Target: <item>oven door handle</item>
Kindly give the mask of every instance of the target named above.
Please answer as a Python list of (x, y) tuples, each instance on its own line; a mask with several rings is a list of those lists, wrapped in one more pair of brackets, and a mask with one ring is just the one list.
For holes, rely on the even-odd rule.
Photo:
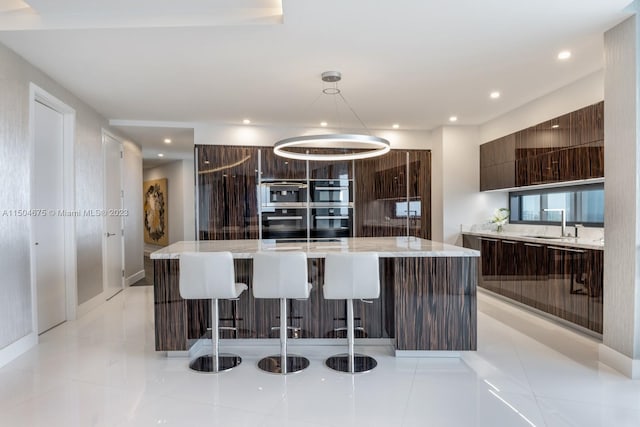
[(271, 221), (288, 220), (301, 220), (304, 218), (301, 216), (274, 216), (270, 217), (267, 217), (267, 220)]
[(350, 189), (348, 188), (350, 187), (342, 186), (337, 187), (325, 186), (318, 186), (314, 188), (316, 189), (314, 190), (325, 191), (342, 191)]

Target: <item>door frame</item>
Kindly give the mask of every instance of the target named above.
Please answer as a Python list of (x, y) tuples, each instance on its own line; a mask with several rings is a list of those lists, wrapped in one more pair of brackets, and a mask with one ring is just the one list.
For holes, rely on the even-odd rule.
[[(39, 102), (63, 115), (63, 209), (67, 212), (71, 213), (75, 212), (75, 133), (76, 111), (65, 103), (30, 81), (29, 88), (29, 116), (30, 166), (30, 205), (34, 208), (47, 208), (34, 206), (35, 192), (32, 187), (35, 179), (35, 103)], [(64, 266), (66, 321), (77, 319), (77, 261), (76, 238), (76, 225), (75, 214), (64, 215), (64, 236), (65, 264)], [(32, 321), (32, 330), (38, 336), (38, 307), (37, 303), (36, 262), (34, 226), (34, 218), (32, 215), (29, 223), (30, 229), (30, 266)]]
[[(120, 209), (124, 209), (124, 180), (123, 167), (124, 145), (122, 139), (103, 128), (102, 133), (103, 178), (103, 210), (105, 210), (107, 205), (107, 184), (106, 179), (107, 175), (106, 166), (106, 138), (108, 137), (118, 142), (120, 146), (120, 153), (121, 153), (119, 165), (120, 185)], [(102, 228), (102, 261), (103, 267), (102, 271), (103, 289), (103, 293), (106, 294), (107, 288), (107, 239), (106, 235), (107, 231), (107, 215), (103, 215)], [(124, 216), (120, 216), (120, 234), (121, 258), (120, 262), (123, 273), (120, 278), (121, 282), (121, 291), (125, 289), (125, 280), (124, 273), (125, 267), (124, 238)], [(111, 299), (114, 295), (110, 295), (107, 300)]]

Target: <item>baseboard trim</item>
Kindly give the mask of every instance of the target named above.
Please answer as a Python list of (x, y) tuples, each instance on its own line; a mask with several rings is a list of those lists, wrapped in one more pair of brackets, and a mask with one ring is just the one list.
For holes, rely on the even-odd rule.
[(457, 351), (435, 350), (395, 350), (395, 357), (400, 358), (408, 357), (413, 358), (460, 358), (461, 352)]
[(77, 317), (83, 316), (100, 305), (105, 302), (106, 298), (104, 292), (101, 293), (87, 301), (79, 305), (77, 309)]
[(603, 344), (599, 344), (599, 361), (604, 364), (620, 372), (631, 379), (640, 379), (640, 360), (631, 358)]
[(128, 287), (140, 280), (144, 279), (145, 277), (145, 270), (143, 269), (126, 278), (125, 281), (125, 287)]
[(11, 362), (13, 360), (38, 344), (38, 338), (37, 333), (33, 332), (31, 333), (0, 350), (0, 368)]

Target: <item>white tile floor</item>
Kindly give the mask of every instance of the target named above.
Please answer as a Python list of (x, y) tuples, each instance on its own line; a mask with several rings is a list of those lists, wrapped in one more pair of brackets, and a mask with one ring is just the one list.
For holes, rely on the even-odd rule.
[(78, 321), (68, 322), (42, 336), (39, 346), (0, 370), (0, 426), (7, 426), (229, 426), (545, 426), (640, 426), (640, 381), (632, 381), (597, 362), (597, 342), (486, 296), (479, 296), (479, 351), (466, 354), (460, 359), (400, 359), (392, 357), (391, 348), (371, 347), (362, 349), (378, 358), (379, 366), (372, 372), (354, 377), (333, 372), (324, 367), (323, 359), (337, 349), (312, 346), (298, 349), (311, 359), (312, 365), (305, 372), (285, 377), (261, 373), (255, 365), (260, 356), (270, 352), (260, 347), (235, 348), (245, 359), (238, 369), (218, 375), (206, 375), (189, 372), (184, 358), (166, 358), (153, 350), (152, 286), (130, 288)]

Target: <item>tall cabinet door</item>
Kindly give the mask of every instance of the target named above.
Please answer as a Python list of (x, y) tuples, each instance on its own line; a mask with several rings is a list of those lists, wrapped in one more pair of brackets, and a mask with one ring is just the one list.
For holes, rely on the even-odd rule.
[(500, 254), (497, 267), (500, 275), (500, 294), (517, 301), (521, 301), (521, 286), (522, 252), (523, 248), (522, 243), (516, 241), (506, 240), (499, 241), (500, 249)]
[(383, 156), (371, 159), (359, 160), (355, 162), (355, 235), (359, 237), (414, 236), (431, 239), (431, 152), (426, 150), (393, 150)]
[(574, 249), (552, 246), (547, 246), (548, 265), (549, 277), (548, 283), (549, 313), (584, 327), (588, 327), (589, 300), (585, 272), (585, 250)]
[(259, 238), (257, 189), (258, 155), (258, 149), (254, 147), (217, 146), (198, 145), (197, 168), (198, 239), (203, 240), (220, 240), (255, 239)]
[(586, 283), (588, 288), (589, 304), (589, 329), (596, 331), (594, 332), (602, 333), (603, 327), (603, 250), (589, 250), (587, 253), (587, 260), (584, 268)]
[(409, 235), (426, 239), (431, 239), (431, 211), (430, 207), (431, 193), (431, 152), (423, 150), (409, 151), (409, 220)]
[(480, 237), (481, 263), (480, 267), (481, 271), (478, 282), (479, 286), (494, 292), (500, 293), (500, 275), (498, 271), (499, 241), (495, 239)]
[(355, 217), (356, 237), (375, 237), (402, 236), (407, 234), (407, 208), (407, 152), (393, 150), (385, 155), (371, 159), (357, 160), (355, 167), (355, 202), (356, 208)]
[(521, 302), (525, 304), (546, 312), (549, 312), (548, 293), (547, 251), (545, 245), (523, 242), (522, 247), (523, 253), (522, 257), (523, 261), (521, 265)]

